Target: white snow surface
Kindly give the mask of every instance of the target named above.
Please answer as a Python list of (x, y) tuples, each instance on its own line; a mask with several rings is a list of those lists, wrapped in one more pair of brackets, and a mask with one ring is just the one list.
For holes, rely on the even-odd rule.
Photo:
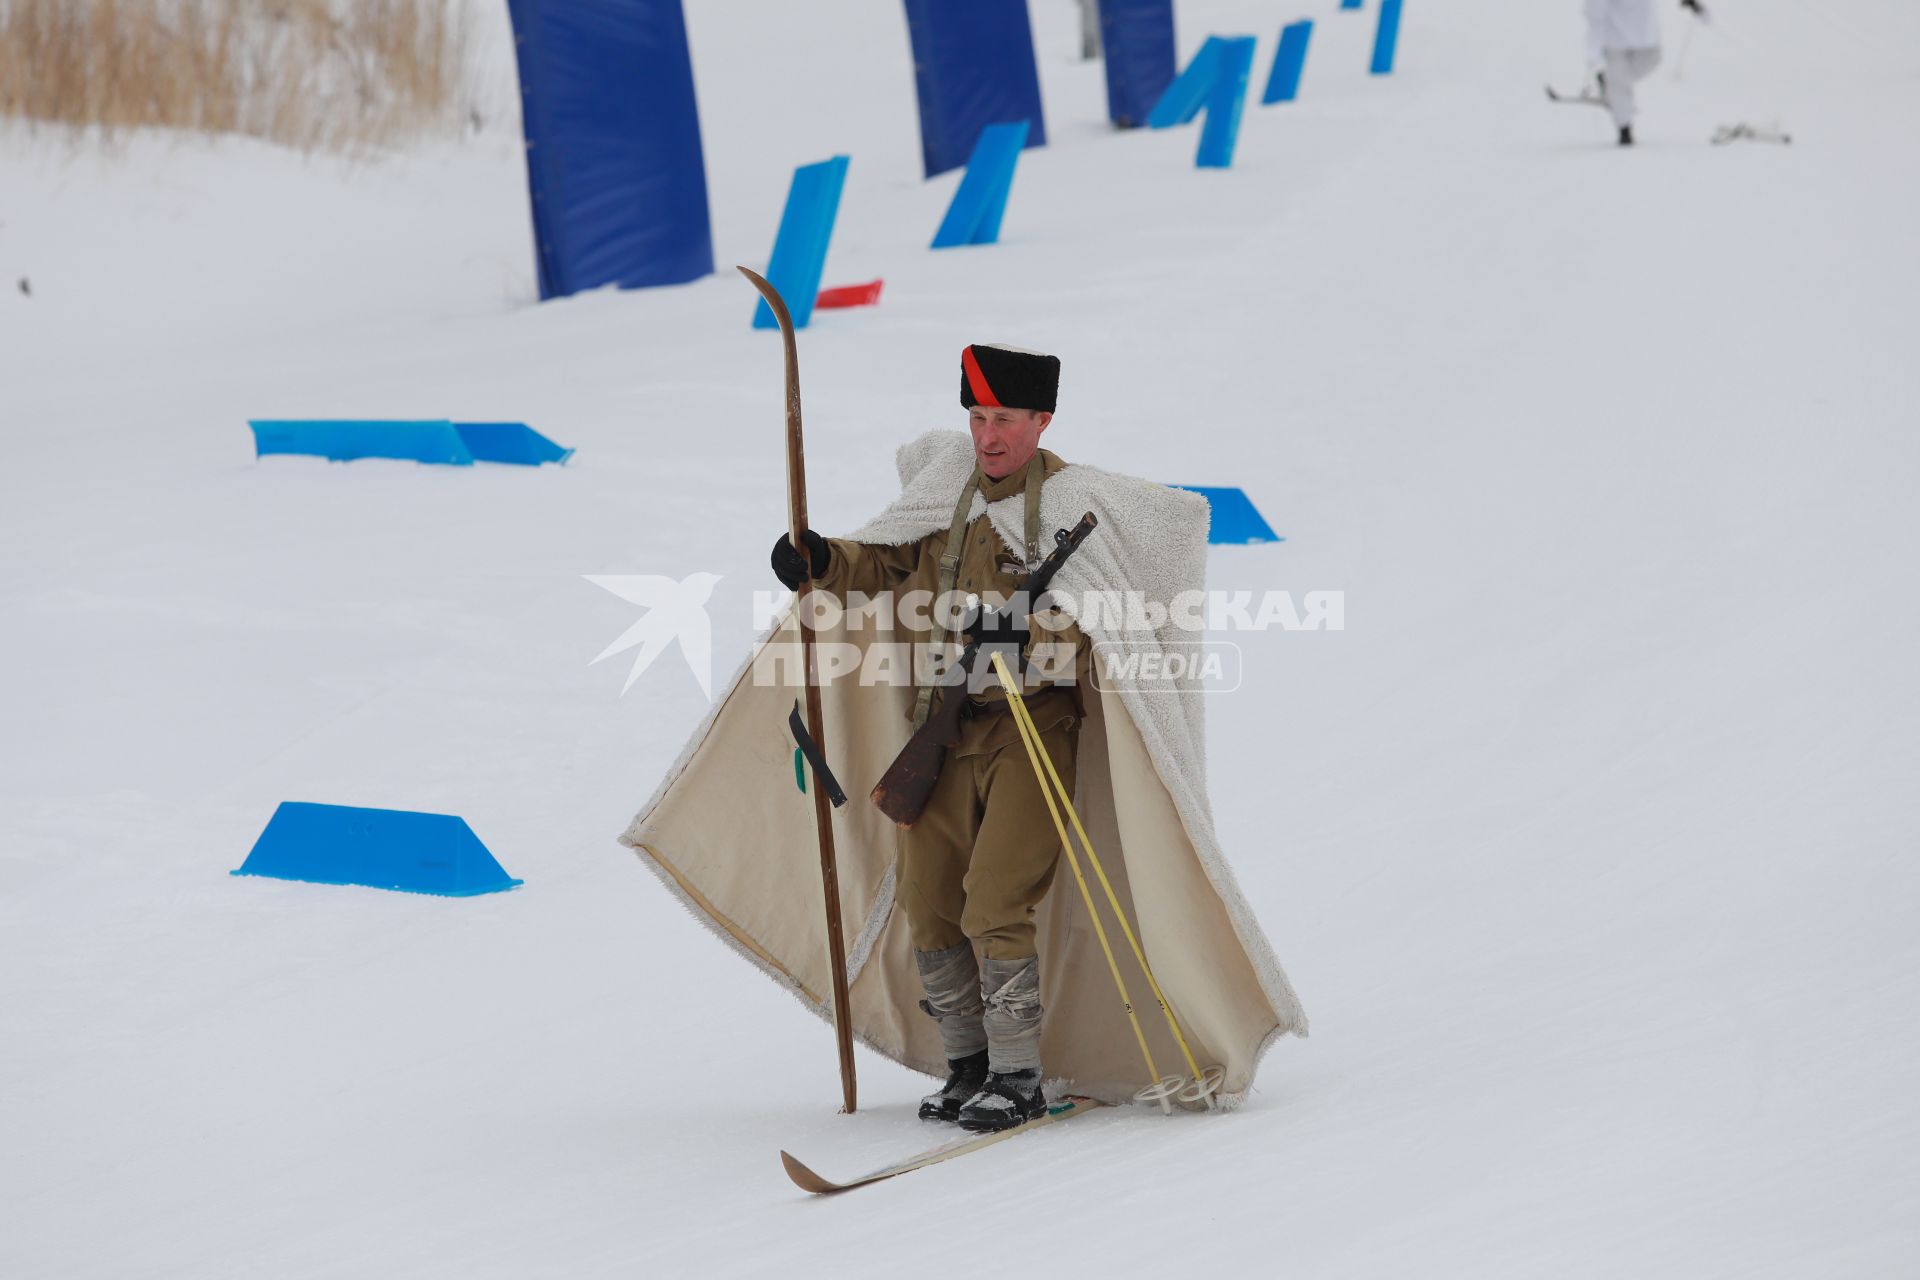
[[(1640, 148), (1618, 151), (1602, 113), (1546, 105), (1539, 84), (1581, 74), (1579, 4), (1411, 3), (1394, 76), (1364, 75), (1373, 9), (1184, 0), (1179, 39), (1256, 32), (1256, 93), (1284, 21), (1318, 19), (1300, 102), (1247, 110), (1233, 170), (1193, 169), (1194, 130), (1113, 134), (1070, 0), (1034, 0), (1051, 145), (1024, 155), (1000, 246), (926, 250), (958, 175), (921, 181), (905, 27), (897, 4), (730, 0), (689, 5), (720, 274), (688, 286), (536, 304), (517, 121), (496, 110), (476, 136), (352, 166), (241, 142), (138, 135), (109, 154), (15, 126), (0, 131), (0, 671), (0, 1274), (8, 1277), (902, 1275), (978, 1243), (982, 1261), (1043, 1275), (1886, 1277), (1920, 1274), (1920, 984), (1915, 392), (1920, 11), (1908, 0), (1725, 0), (1644, 88)], [(637, 613), (581, 575), (715, 573), (715, 670), (740, 661), (784, 507), (779, 351), (727, 263), (764, 264), (792, 166), (844, 151), (854, 158), (826, 283), (887, 279), (880, 307), (819, 315), (801, 340), (815, 526), (843, 532), (891, 496), (893, 445), (932, 425), (961, 426), (954, 356), (965, 341), (1009, 341), (1063, 357), (1062, 411), (1047, 441), (1066, 457), (1174, 482), (1244, 485), (1288, 541), (1214, 552), (1213, 586), (1345, 591), (1344, 631), (1245, 635), (1248, 678), (1209, 707), (1213, 797), (1224, 848), (1313, 1016), (1313, 1038), (1277, 1046), (1244, 1110), (1218, 1117), (1108, 1111), (841, 1199), (812, 1201), (780, 1173), (781, 1146), (831, 1175), (859, 1173), (931, 1140), (911, 1112), (925, 1081), (862, 1051), (860, 1113), (842, 1117), (829, 1032), (704, 932), (614, 840), (705, 709), (692, 674), (670, 654), (620, 697), (624, 660), (588, 663)], [(228, 876), (282, 799), (461, 813), (525, 888), (466, 901)], [(525, 420), (579, 453), (563, 468), (253, 459), (247, 417), (412, 416)], [(1707, 147), (1715, 124), (1779, 118), (1795, 145)], [(494, 40), (488, 71), (512, 103), (508, 44)]]

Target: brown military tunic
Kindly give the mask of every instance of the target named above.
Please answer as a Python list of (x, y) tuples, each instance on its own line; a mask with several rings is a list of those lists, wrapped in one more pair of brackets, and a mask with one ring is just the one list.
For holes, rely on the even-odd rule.
[[(1053, 880), (1061, 848), (1043, 793), (998, 682), (971, 697), (969, 713), (920, 820), (901, 831), (896, 864), (896, 899), (906, 912), (915, 949), (934, 952), (970, 940), (991, 959), (1015, 960), (1036, 955), (1034, 913)], [(943, 528), (913, 543), (884, 546), (831, 538), (832, 563), (815, 585), (836, 595), (936, 592), (950, 531)], [(1034, 620), (1033, 642), (1073, 647), (1072, 666), (1056, 666), (1062, 680), (1023, 689), (1043, 745), (1067, 789), (1074, 787), (1081, 686), (1089, 668), (1089, 644), (1071, 621), (1052, 631)], [(983, 515), (967, 524), (954, 586), (959, 592), (1011, 597), (1021, 588), (1026, 570)], [(979, 491), (990, 503), (1025, 491), (1026, 467), (998, 480), (978, 474)], [(1044, 477), (1066, 466), (1056, 455), (1041, 449)], [(1042, 529), (1040, 552), (1051, 549), (1051, 530)]]

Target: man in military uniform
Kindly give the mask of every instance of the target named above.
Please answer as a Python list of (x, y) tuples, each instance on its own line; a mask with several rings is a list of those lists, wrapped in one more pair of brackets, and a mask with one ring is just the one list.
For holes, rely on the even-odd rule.
[[(1008, 1127), (1044, 1113), (1039, 1046), (1041, 1018), (1035, 913), (1054, 878), (1061, 847), (1038, 780), (998, 682), (974, 680), (973, 689), (945, 688), (938, 697), (967, 696), (959, 744), (953, 747), (920, 819), (901, 831), (896, 864), (896, 900), (906, 913), (925, 999), (920, 1007), (938, 1020), (950, 1072), (942, 1088), (922, 1101), (920, 1115), (987, 1131)], [(1014, 599), (1045, 550), (1038, 521), (1040, 487), (1067, 464), (1038, 444), (1056, 409), (1059, 359), (1001, 345), (973, 344), (962, 352), (961, 400), (969, 415), (976, 465), (949, 529), (900, 545), (867, 544), (802, 532), (806, 560), (785, 535), (774, 545), (772, 569), (791, 590), (806, 583), (840, 597), (924, 591), (936, 600), (950, 592)], [(1033, 678), (1023, 690), (1043, 747), (1070, 792), (1074, 784), (1082, 677), (1090, 650), (1076, 625), (1057, 614), (1031, 636), (1052, 647), (1045, 668), (1058, 679)], [(1008, 548), (985, 514), (967, 519), (976, 492), (989, 503), (1018, 498), (1025, 509), (1025, 548)], [(929, 685), (916, 698), (915, 722), (924, 721), (935, 693)]]

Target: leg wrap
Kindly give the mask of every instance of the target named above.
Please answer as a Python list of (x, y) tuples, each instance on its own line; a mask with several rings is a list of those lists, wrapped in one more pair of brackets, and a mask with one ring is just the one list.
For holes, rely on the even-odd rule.
[(978, 1053), (988, 1045), (987, 1035), (983, 1027), (983, 1009), (979, 973), (971, 942), (963, 942), (956, 946), (934, 951), (915, 950), (914, 954), (925, 997), (920, 1003), (921, 1009), (938, 1021), (946, 1058), (951, 1061)]
[(1032, 956), (1017, 960), (985, 959), (982, 980), (985, 1007), (984, 1024), (991, 1070), (999, 1074), (1040, 1069), (1040, 1043), (1042, 1009), (1039, 995), (1038, 958)]

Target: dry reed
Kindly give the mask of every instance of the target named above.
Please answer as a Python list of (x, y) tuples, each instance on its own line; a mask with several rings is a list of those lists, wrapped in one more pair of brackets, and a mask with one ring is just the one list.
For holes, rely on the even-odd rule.
[(358, 152), (427, 134), (457, 130), (466, 116), (471, 35), (463, 0), (0, 0), (0, 116), (99, 130), (110, 139), (126, 129), (153, 127), (251, 135), (300, 149)]

